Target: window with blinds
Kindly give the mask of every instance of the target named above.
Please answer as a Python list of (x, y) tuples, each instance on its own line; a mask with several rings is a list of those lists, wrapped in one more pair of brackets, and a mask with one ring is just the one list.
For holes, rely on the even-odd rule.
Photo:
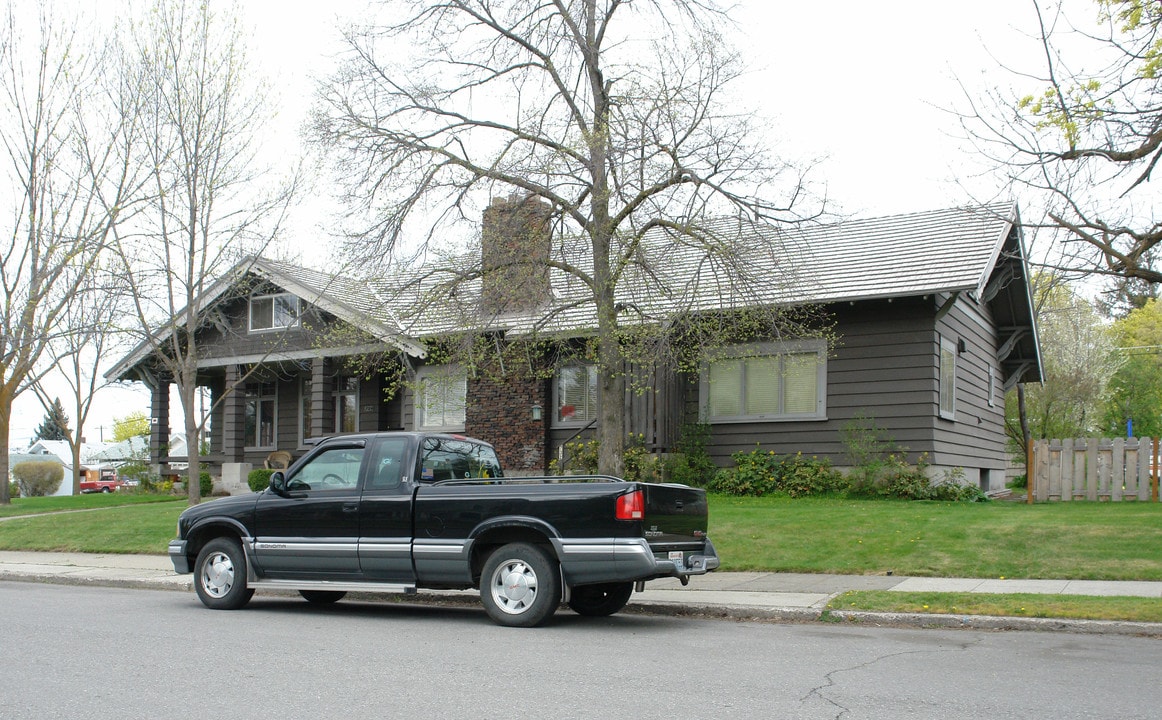
[(554, 402), (556, 410), (555, 417), (555, 425), (584, 425), (597, 418), (598, 385), (597, 370), (595, 365), (578, 365), (561, 368), (557, 373)]
[(419, 391), (416, 400), (416, 426), (422, 430), (463, 431), (465, 423), (466, 393), (466, 378), (457, 367), (444, 367), (436, 369), (422, 369), (419, 374)]
[(953, 420), (955, 416), (955, 406), (957, 343), (949, 338), (941, 338), (940, 345), (939, 413), (941, 418)]
[(764, 345), (749, 349), (750, 356), (721, 358), (708, 363), (703, 374), (702, 390), (704, 415), (710, 422), (825, 419), (826, 348), (824, 343), (788, 346)]

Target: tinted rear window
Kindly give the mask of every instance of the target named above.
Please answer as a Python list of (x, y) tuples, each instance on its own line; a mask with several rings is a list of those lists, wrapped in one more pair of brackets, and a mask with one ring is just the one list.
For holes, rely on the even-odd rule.
[(421, 453), (419, 481), (426, 483), (454, 479), (502, 477), (501, 467), (494, 450), (488, 446), (456, 439), (430, 437), (425, 439)]

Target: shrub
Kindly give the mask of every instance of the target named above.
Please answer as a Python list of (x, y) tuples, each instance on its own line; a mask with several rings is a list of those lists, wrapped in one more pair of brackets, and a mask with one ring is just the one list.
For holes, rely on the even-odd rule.
[(737, 466), (718, 471), (708, 486), (709, 490), (726, 494), (759, 496), (773, 494), (783, 494), (793, 498), (802, 496), (831, 494), (843, 489), (846, 483), (842, 475), (831, 467), (829, 462), (814, 457), (808, 458), (799, 454), (792, 456), (780, 456), (771, 451), (765, 452), (757, 448), (749, 452), (737, 452), (731, 456)]
[[(657, 457), (644, 448), (644, 435), (632, 433), (627, 436), (626, 446), (623, 458), (625, 468), (624, 479), (628, 481), (649, 482), (659, 482), (662, 469)], [(562, 465), (555, 460), (550, 461), (549, 472), (555, 475), (577, 474), (586, 475), (598, 474), (599, 440), (566, 442), (565, 447), (569, 457), (568, 461)]]
[(123, 480), (132, 480), (138, 482), (138, 490), (141, 492), (151, 492), (156, 489), (158, 478), (151, 474), (149, 466), (145, 462), (134, 460), (121, 465), (118, 469), (118, 475)]
[(62, 465), (56, 462), (46, 461), (26, 461), (15, 464), (11, 471), (14, 478), (20, 489), (20, 497), (40, 497), (54, 494), (59, 489), (64, 477), (64, 469)]
[(213, 491), (213, 479), (209, 472), (205, 471), (201, 471), (199, 474), (199, 481), (200, 497), (209, 497)]
[(710, 438), (710, 426), (706, 424), (692, 424), (684, 427), (679, 441), (674, 447), (674, 452), (666, 458), (663, 464), (664, 475), (668, 481), (699, 487), (705, 487), (711, 483), (718, 469), (706, 449)]
[(9, 495), (10, 499), (20, 497), (20, 488), (18, 483), (13, 481), (9, 485)]
[(984, 501), (989, 498), (977, 487), (965, 484), (963, 470), (956, 468), (946, 473), (944, 477), (934, 484), (927, 474), (927, 456), (922, 454), (915, 466), (909, 465), (902, 456), (891, 454), (880, 463), (876, 474), (869, 481), (865, 478), (851, 484), (851, 494), (871, 497), (910, 500), (969, 501)]
[(260, 492), (268, 487), (271, 475), (277, 471), (270, 469), (261, 468), (251, 470), (248, 474), (247, 481), (251, 490), (255, 492)]

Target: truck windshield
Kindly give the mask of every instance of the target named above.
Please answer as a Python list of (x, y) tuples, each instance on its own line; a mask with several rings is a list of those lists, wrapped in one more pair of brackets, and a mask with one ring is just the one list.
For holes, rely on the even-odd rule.
[(420, 482), (427, 483), (453, 479), (476, 478), (493, 478), (502, 476), (501, 467), (494, 450), (490, 446), (448, 438), (430, 437), (425, 439), (421, 454)]

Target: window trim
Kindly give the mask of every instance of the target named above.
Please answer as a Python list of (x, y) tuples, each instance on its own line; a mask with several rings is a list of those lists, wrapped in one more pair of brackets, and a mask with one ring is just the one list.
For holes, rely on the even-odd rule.
[[(938, 414), (941, 419), (955, 421), (956, 409), (956, 391), (958, 367), (957, 368), (958, 343), (950, 337), (940, 336), (938, 346), (938, 362), (937, 367), (938, 373), (937, 396)], [(947, 409), (945, 402), (945, 371), (944, 360), (946, 351), (951, 359), (951, 382), (949, 404)]]
[[(360, 382), (357, 376), (342, 375), (335, 378), (334, 388), (332, 392), (332, 403), (334, 420), (333, 431), (337, 433), (359, 432), (360, 424)], [(341, 429), (342, 416), (340, 404), (341, 398), (353, 395), (354, 421), (354, 427), (351, 431)], [(350, 390), (341, 387), (345, 381), (353, 381), (354, 389)]]
[[(572, 428), (585, 427), (597, 420), (600, 401), (600, 379), (597, 374), (596, 365), (591, 363), (570, 363), (560, 368), (553, 376), (552, 393), (552, 416), (550, 420), (550, 428)], [(593, 417), (588, 418), (563, 420), (559, 420), (561, 371), (566, 369), (577, 370), (586, 370), (588, 375), (595, 382), (594, 389), (597, 395), (597, 403), (593, 409)]]
[[(279, 331), (299, 327), (301, 323), (302, 303), (298, 296), (288, 292), (278, 293), (256, 294), (251, 295), (248, 302), (248, 332), (253, 333), (262, 333)], [(294, 298), (294, 317), (293, 322), (287, 325), (275, 325), (274, 304), (275, 298)], [(271, 312), (271, 327), (255, 327), (254, 301), (269, 299), (272, 305)]]
[[(262, 382), (257, 384), (254, 395), (250, 395), (252, 391), (249, 385), (244, 393), (243, 418), (243, 431), (247, 434), (243, 437), (244, 451), (267, 451), (277, 449), (278, 441), (278, 387), (276, 382)], [(261, 440), (261, 418), (259, 412), (264, 401), (269, 401), (271, 405), (271, 431), (273, 443), (269, 445), (256, 444)], [(252, 438), (247, 432), (245, 417), (247, 408), (252, 401), (256, 403), (254, 434)], [(269, 395), (262, 393), (266, 386), (270, 386), (272, 390)], [(248, 444), (253, 440), (255, 444)]]
[[(828, 356), (826, 339), (812, 339), (799, 341), (758, 343), (749, 345), (738, 345), (724, 348), (724, 353), (713, 359), (717, 361), (791, 355), (806, 355), (813, 354), (817, 357), (815, 410), (809, 413), (745, 414), (714, 417), (710, 416), (710, 367), (713, 361), (702, 362), (699, 380), (699, 413), (703, 422), (715, 424), (738, 423), (777, 423), (827, 420), (827, 370)], [(779, 388), (781, 398), (785, 386), (780, 381)], [(739, 398), (744, 404), (739, 407), (745, 408), (745, 397)]]
[(307, 447), (307, 441), (310, 437), (313, 409), (312, 402), (313, 378), (309, 376), (302, 376), (298, 384), (299, 390), (298, 406), (299, 410), (298, 416), (299, 436), (299, 448)]
[[(417, 430), (433, 432), (464, 432), (466, 420), (467, 401), (467, 376), (458, 365), (423, 366), (416, 372), (416, 385), (413, 400), (413, 421)], [(427, 425), (424, 409), (423, 390), (424, 381), (434, 377), (440, 377), (455, 381), (462, 384), (463, 390), (461, 411), (464, 416), (459, 424)], [(448, 415), (446, 407), (442, 414)]]

